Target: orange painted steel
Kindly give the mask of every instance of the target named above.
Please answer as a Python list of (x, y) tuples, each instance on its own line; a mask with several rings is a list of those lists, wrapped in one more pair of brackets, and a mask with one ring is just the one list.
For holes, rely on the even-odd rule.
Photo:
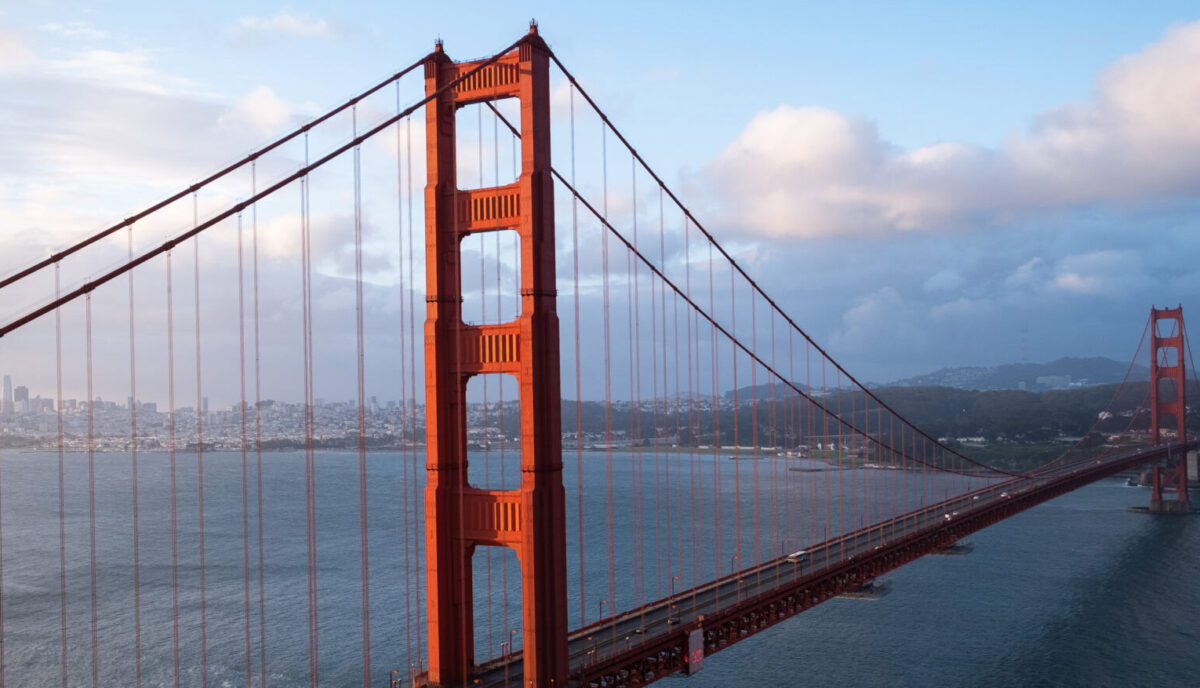
[[(1151, 350), (1152, 440), (1157, 446), (1162, 440), (1163, 420), (1169, 417), (1175, 420), (1176, 442), (1186, 441), (1186, 379), (1184, 361), (1184, 326), (1181, 306), (1165, 309), (1151, 308)], [(1151, 511), (1190, 511), (1190, 504), (1187, 486), (1187, 451), (1168, 459), (1168, 465), (1153, 467)], [(1166, 335), (1160, 333), (1160, 322), (1168, 326)], [(1175, 500), (1164, 500), (1164, 494), (1174, 493)], [(1165, 381), (1172, 382), (1165, 389), (1161, 383)]]
[[(468, 684), (475, 672), (471, 557), (478, 546), (504, 546), (516, 550), (522, 570), (524, 684), (528, 686), (565, 686), (568, 675), (567, 647), (565, 506), (562, 477), (558, 318), (556, 312), (553, 188), (550, 166), (549, 51), (534, 27), (521, 45), (450, 89), (446, 89), (426, 106), (427, 162), (426, 210), (427, 318), (425, 327), (427, 440), (426, 533), (428, 602), (429, 684), (448, 686)], [(518, 379), (521, 419), (521, 482), (516, 490), (485, 490), (468, 485), (466, 438), (466, 386), (471, 375), (509, 373)], [(515, 184), (467, 191), (457, 189), (455, 113), (463, 105), (517, 97), (521, 113), (521, 174)], [(515, 228), (520, 240), (521, 314), (511, 323), (468, 326), (462, 320), (460, 241), (466, 234)], [(481, 63), (454, 63), (439, 47), (425, 64), (426, 94), (430, 95)]]

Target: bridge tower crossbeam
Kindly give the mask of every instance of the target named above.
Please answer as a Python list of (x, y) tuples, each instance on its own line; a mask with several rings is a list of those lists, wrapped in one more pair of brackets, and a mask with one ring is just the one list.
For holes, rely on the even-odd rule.
[[(565, 514), (565, 499), (562, 475), (559, 339), (556, 300), (553, 189), (550, 162), (549, 51), (534, 27), (515, 50), (491, 61), (455, 63), (438, 47), (425, 66), (426, 94), (437, 96), (426, 105), (427, 165), (426, 205), (427, 317), (425, 328), (427, 439), (426, 535), (428, 600), (429, 684), (445, 686), (467, 685), (475, 672), (471, 557), (478, 546), (511, 547), (518, 555), (522, 581), (523, 686), (565, 686), (568, 677)], [(468, 484), (466, 439), (466, 387), (472, 375), (501, 373), (517, 377), (521, 423), (520, 486), (514, 490), (486, 490)], [(455, 115), (460, 107), (515, 97), (520, 103), (521, 173), (515, 184), (463, 191), (457, 187)], [(469, 326), (463, 322), (460, 241), (471, 233), (516, 229), (520, 244), (521, 311), (515, 322)], [(443, 87), (464, 76), (452, 89)]]

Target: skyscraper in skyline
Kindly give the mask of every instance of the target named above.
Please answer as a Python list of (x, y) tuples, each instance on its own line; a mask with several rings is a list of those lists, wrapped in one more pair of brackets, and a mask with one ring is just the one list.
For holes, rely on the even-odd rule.
[(24, 414), (29, 412), (29, 392), (27, 386), (19, 385), (13, 389), (13, 401), (12, 405), (15, 412), (19, 414)]
[(0, 412), (7, 413), (12, 413), (13, 409), (13, 393), (11, 377), (8, 375), (4, 375), (3, 380), (3, 395), (2, 404), (0, 404)]

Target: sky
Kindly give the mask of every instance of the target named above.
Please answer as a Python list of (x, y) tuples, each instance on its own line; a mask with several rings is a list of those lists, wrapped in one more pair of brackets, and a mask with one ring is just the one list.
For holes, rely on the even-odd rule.
[[(1191, 2), (937, 3), (759, 3), (750, 10), (727, 3), (425, 3), (63, 2), (34, 0), (0, 9), (0, 275), (151, 204), (348, 98), (427, 53), (439, 37), (456, 60), (487, 55), (518, 38), (535, 17), (542, 35), (638, 150), (795, 321), (859, 378), (880, 383), (949, 366), (1049, 361), (1064, 356), (1132, 357), (1150, 306), (1192, 305), (1200, 281), (1200, 10)], [(0, 341), (0, 372), (29, 368), (19, 353), (45, 345), (34, 338), (23, 344)], [(331, 243), (317, 277), (344, 278), (350, 253)], [(33, 291), (0, 295), (0, 321), (42, 298)], [(80, 279), (118, 260), (112, 250), (96, 263), (72, 268)], [(287, 256), (295, 247), (281, 241), (266, 248)], [(331, 226), (346, 218), (331, 211), (323, 216)]]

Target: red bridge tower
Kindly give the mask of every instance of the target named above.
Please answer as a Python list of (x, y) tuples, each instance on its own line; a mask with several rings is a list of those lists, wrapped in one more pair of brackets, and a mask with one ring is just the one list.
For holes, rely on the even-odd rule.
[[(437, 96), (426, 105), (427, 161), (426, 209), (427, 309), (425, 336), (427, 453), (426, 536), (428, 601), (429, 683), (445, 686), (466, 685), (475, 670), (471, 557), (477, 546), (510, 547), (516, 551), (522, 569), (524, 686), (566, 686), (568, 671), (567, 640), (565, 509), (562, 478), (559, 338), (556, 299), (553, 188), (550, 167), (549, 51), (534, 27), (519, 47), (438, 94), (439, 89), (480, 66), (480, 62), (453, 63), (439, 47), (425, 65), (426, 94)], [(474, 374), (512, 374), (518, 381), (521, 421), (521, 482), (515, 491), (482, 490), (467, 483), (466, 383)], [(458, 107), (513, 97), (520, 102), (521, 174), (514, 184), (466, 191), (457, 188), (455, 117)], [(468, 234), (515, 228), (520, 241), (521, 313), (515, 322), (472, 326), (463, 323), (459, 241)]]
[[(1159, 444), (1164, 439), (1164, 420), (1172, 418), (1176, 442), (1186, 442), (1186, 380), (1184, 362), (1184, 338), (1182, 306), (1171, 309), (1151, 309), (1151, 331), (1152, 439), (1154, 444)], [(1181, 450), (1178, 455), (1170, 458), (1166, 466), (1155, 466), (1152, 471), (1152, 493), (1150, 510), (1164, 512), (1190, 512), (1188, 489), (1187, 450)], [(1164, 494), (1174, 493), (1174, 499), (1164, 499)]]

